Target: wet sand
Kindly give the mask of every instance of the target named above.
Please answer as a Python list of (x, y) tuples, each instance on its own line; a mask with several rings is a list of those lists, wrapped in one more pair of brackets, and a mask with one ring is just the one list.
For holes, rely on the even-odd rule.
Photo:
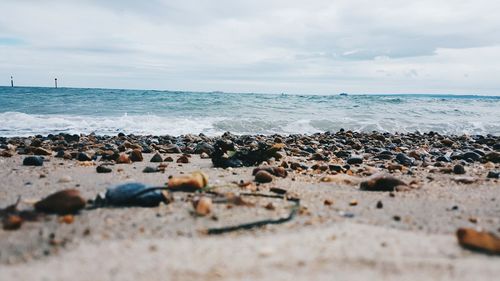
[[(37, 222), (25, 222), (18, 231), (0, 230), (0, 280), (153, 280), (257, 280), (332, 280), (374, 279), (381, 280), (495, 280), (500, 273), (500, 257), (473, 252), (459, 247), (454, 232), (460, 227), (472, 227), (500, 234), (500, 184), (498, 179), (487, 179), (488, 171), (500, 168), (498, 164), (485, 168), (484, 162), (466, 165), (467, 176), (476, 179), (472, 184), (457, 183), (457, 175), (432, 167), (416, 167), (411, 174), (396, 169), (392, 175), (407, 182), (418, 179), (418, 188), (400, 192), (372, 192), (360, 190), (359, 183), (320, 182), (327, 173), (316, 170), (290, 171), (286, 178), (275, 177), (271, 183), (259, 184), (259, 193), (268, 193), (271, 187), (283, 188), (301, 199), (302, 210), (296, 218), (287, 223), (215, 236), (206, 235), (202, 231), (210, 227), (231, 225), (258, 219), (283, 217), (288, 213), (287, 204), (280, 200), (257, 198), (248, 199), (255, 206), (231, 206), (216, 204), (211, 215), (203, 217), (193, 216), (189, 194), (176, 193), (174, 203), (151, 208), (104, 208), (80, 211), (71, 224), (62, 223), (57, 215), (49, 215)], [(23, 197), (20, 209), (31, 208), (30, 203), (60, 189), (77, 188), (85, 198), (92, 199), (106, 188), (123, 182), (136, 181), (154, 185), (165, 185), (169, 175), (176, 176), (200, 169), (209, 176), (209, 183), (218, 191), (245, 192), (234, 182), (253, 181), (252, 167), (232, 168), (214, 168), (210, 159), (201, 159), (199, 154), (192, 155), (188, 164), (169, 163), (164, 173), (142, 173), (144, 167), (158, 165), (149, 161), (154, 154), (144, 153), (144, 161), (110, 166), (114, 172), (107, 174), (96, 174), (97, 161), (83, 162), (46, 156), (43, 167), (22, 166), (24, 155), (0, 158), (0, 209), (15, 202), (18, 196)], [(283, 160), (269, 163), (276, 166), (283, 161), (297, 161), (311, 166), (318, 162), (307, 157), (285, 156)], [(352, 170), (366, 169), (365, 164), (352, 165)], [(181, 154), (162, 154), (163, 158), (167, 156), (177, 159)], [(272, 201), (275, 211), (265, 208)], [(367, 176), (355, 173), (360, 180)]]

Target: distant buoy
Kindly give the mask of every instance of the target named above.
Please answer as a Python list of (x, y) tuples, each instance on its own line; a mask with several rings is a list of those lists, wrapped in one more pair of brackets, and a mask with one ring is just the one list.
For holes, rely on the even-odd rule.
[(14, 86), (13, 76), (9, 77), (11, 78), (11, 87), (15, 87)]
[(55, 79), (55, 88), (57, 89), (58, 88), (57, 79), (56, 77)]

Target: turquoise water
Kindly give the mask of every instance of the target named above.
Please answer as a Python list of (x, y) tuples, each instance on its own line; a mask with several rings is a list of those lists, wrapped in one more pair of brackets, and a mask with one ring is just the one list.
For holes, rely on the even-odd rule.
[(0, 87), (0, 136), (20, 136), (66, 132), (67, 133), (80, 133), (115, 134), (119, 132), (142, 134), (166, 134), (177, 135), (189, 133), (214, 135), (229, 131), (239, 134), (310, 133), (339, 130), (341, 128), (362, 131), (370, 131), (374, 130), (393, 132), (433, 131), (452, 134), (500, 134), (500, 97), (481, 96), (427, 95), (350, 95), (346, 97), (337, 95), (284, 95), (241, 93), (223, 93), (219, 92), (203, 93), (144, 90), (81, 89), (72, 88)]

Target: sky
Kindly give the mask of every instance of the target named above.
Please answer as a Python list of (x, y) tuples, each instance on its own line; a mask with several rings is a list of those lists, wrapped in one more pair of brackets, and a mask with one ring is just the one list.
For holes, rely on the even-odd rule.
[(143, 1), (121, 0), (0, 0), (0, 85), (8, 85), (13, 74), (16, 85), (37, 86), (52, 86), (54, 77), (58, 78), (59, 86), (202, 91), (320, 94), (357, 93), (435, 93), (500, 95), (500, 0), (427, 0), (413, 1), (391, 0), (331, 0), (285, 1), (259, 0), (247, 1), (229, 0), (197, 1), (189, 0), (175, 1), (153, 0)]

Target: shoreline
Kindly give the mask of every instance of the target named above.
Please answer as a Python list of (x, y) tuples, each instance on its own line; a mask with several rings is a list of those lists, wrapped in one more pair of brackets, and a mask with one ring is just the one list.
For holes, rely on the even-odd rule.
[[(456, 241), (455, 231), (462, 227), (481, 229), (500, 235), (500, 219), (499, 180), (491, 175), (500, 169), (500, 136), (446, 136), (435, 134), (360, 133), (346, 131), (328, 134), (256, 136), (239, 136), (228, 134), (217, 137), (195, 136), (120, 136), (67, 135), (44, 137), (0, 138), (0, 209), (12, 204), (21, 196), (20, 209), (30, 209), (34, 201), (62, 189), (77, 188), (85, 199), (93, 199), (107, 188), (126, 182), (139, 182), (154, 186), (166, 185), (170, 176), (179, 177), (200, 170), (206, 174), (214, 192), (233, 193), (254, 192), (268, 194), (275, 188), (284, 189), (286, 194), (301, 198), (301, 211), (289, 222), (214, 236), (204, 234), (201, 230), (263, 219), (275, 219), (287, 215), (287, 204), (279, 200), (251, 198), (248, 205), (216, 204), (208, 216), (193, 216), (193, 194), (175, 192), (173, 202), (150, 208), (118, 207), (79, 211), (70, 223), (65, 223), (59, 215), (48, 215), (37, 221), (23, 223), (19, 230), (0, 230), (0, 263), (2, 279), (39, 280), (46, 278), (53, 280), (89, 280), (97, 277), (82, 273), (89, 272), (114, 279), (193, 279), (228, 280), (247, 278), (282, 281), (288, 277), (327, 279), (336, 273), (341, 280), (361, 278), (420, 280), (423, 275), (427, 279), (466, 280), (473, 276), (482, 280), (493, 280), (500, 272), (497, 265), (500, 257), (486, 255), (462, 248)], [(405, 183), (391, 191), (368, 191), (360, 188), (360, 183), (382, 172)], [(282, 167), (287, 173), (286, 177), (273, 176), (270, 183), (256, 183), (253, 171), (263, 160), (267, 167)], [(44, 157), (42, 166), (25, 166), (22, 161), (36, 153)], [(135, 157), (139, 149), (142, 160), (118, 165), (120, 157)], [(97, 173), (96, 168), (104, 164), (111, 169), (111, 173)], [(153, 173), (143, 173), (144, 168), (166, 166)], [(151, 162), (157, 152), (162, 162)]]

